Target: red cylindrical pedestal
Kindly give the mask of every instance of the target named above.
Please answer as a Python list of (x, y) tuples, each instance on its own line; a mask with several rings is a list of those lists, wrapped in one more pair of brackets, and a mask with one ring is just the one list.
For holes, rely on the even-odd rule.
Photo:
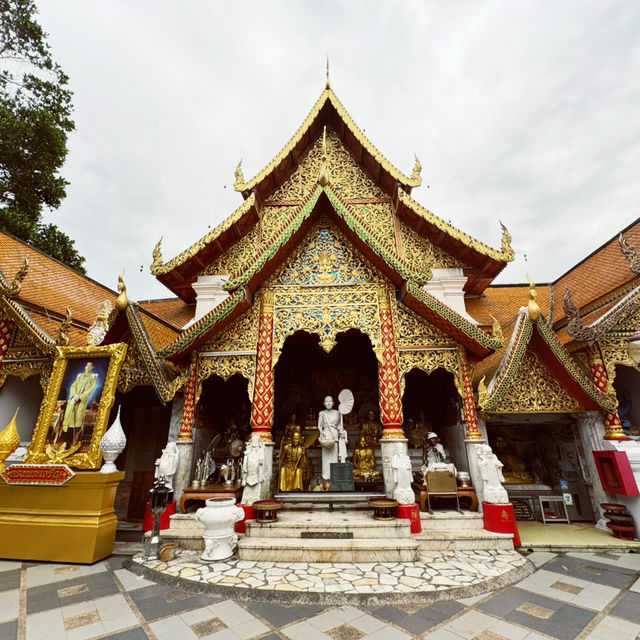
[(419, 505), (415, 503), (410, 505), (399, 504), (396, 509), (396, 517), (399, 519), (406, 519), (410, 520), (410, 529), (411, 533), (416, 534), (422, 532), (419, 509)]
[(519, 547), (521, 544), (513, 507), (512, 503), (506, 504), (490, 504), (483, 501), (484, 524), (484, 528), (489, 531), (497, 533), (514, 533), (513, 543), (515, 547)]
[[(168, 506), (160, 517), (160, 530), (168, 529), (170, 525), (170, 516), (176, 513), (176, 502), (174, 499)], [(153, 527), (153, 515), (150, 510), (150, 502), (148, 501), (145, 507), (145, 513), (143, 523), (143, 532), (151, 531)]]
[(244, 518), (240, 521), (235, 523), (234, 528), (235, 533), (246, 533), (246, 521), (255, 519), (255, 514), (252, 505), (238, 504), (236, 505), (244, 510)]

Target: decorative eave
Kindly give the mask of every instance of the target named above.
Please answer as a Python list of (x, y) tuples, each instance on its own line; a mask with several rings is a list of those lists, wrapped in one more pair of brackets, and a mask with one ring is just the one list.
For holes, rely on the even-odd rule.
[(111, 325), (102, 343), (107, 344), (119, 342), (128, 329), (139, 352), (153, 386), (158, 396), (163, 403), (170, 401), (186, 380), (186, 376), (177, 376), (160, 360), (142, 319), (138, 303), (130, 301), (124, 310), (116, 310), (110, 319)]
[(174, 361), (183, 360), (195, 349), (207, 340), (208, 336), (221, 330), (242, 313), (251, 306), (252, 298), (251, 292), (248, 287), (242, 287), (235, 292), (190, 327), (171, 345), (157, 352), (157, 357)]
[(401, 301), (420, 315), (444, 331), (454, 339), (466, 349), (472, 360), (480, 360), (486, 357), (496, 350), (502, 347), (502, 343), (497, 339), (487, 334), (429, 293), (424, 291), (415, 282), (407, 281), (401, 291)]
[(479, 295), (505, 267), (507, 263), (514, 259), (515, 253), (510, 244), (511, 238), (506, 228), (501, 223), (502, 233), (502, 245), (499, 251), (479, 241), (449, 224), (412, 199), (408, 193), (399, 187), (397, 194), (397, 216), (421, 235), (437, 246), (467, 265), (464, 272), (468, 279), (464, 289), (469, 293)]
[(519, 312), (511, 339), (503, 357), (486, 389), (480, 388), (478, 403), (480, 409), (486, 413), (499, 412), (499, 407), (516, 378), (528, 347), (532, 348), (551, 375), (587, 410), (595, 410), (604, 409), (610, 411), (615, 409), (612, 398), (601, 393), (590, 378), (582, 371), (560, 342), (553, 330), (541, 314), (535, 321), (531, 319), (527, 308), (522, 308)]
[(420, 185), (422, 180), (419, 174), (419, 162), (409, 178), (392, 165), (368, 139), (355, 123), (330, 87), (326, 87), (301, 125), (284, 147), (263, 170), (250, 180), (245, 182), (240, 171), (236, 172), (237, 179), (234, 188), (247, 198), (254, 188), (258, 191), (261, 199), (265, 199), (279, 187), (297, 164), (300, 157), (305, 153), (311, 142), (315, 140), (325, 125), (331, 125), (350, 150), (353, 156), (361, 159), (361, 164), (391, 196), (397, 183), (404, 186), (409, 190)]
[(220, 224), (187, 249), (166, 263), (162, 264), (162, 257), (160, 247), (161, 241), (157, 243), (153, 253), (153, 261), (151, 267), (151, 273), (161, 282), (182, 299), (186, 302), (195, 302), (195, 293), (191, 286), (198, 273), (218, 255), (224, 252), (251, 229), (259, 218), (255, 194), (251, 193), (241, 206)]
[(224, 288), (229, 291), (248, 285), (253, 291), (280, 265), (298, 239), (306, 233), (312, 221), (312, 215), (322, 195), (325, 194), (330, 204), (329, 210), (339, 227), (358, 249), (398, 285), (407, 280), (412, 280), (420, 284), (426, 284), (431, 278), (431, 272), (419, 273), (411, 269), (403, 259), (387, 249), (378, 237), (368, 227), (367, 223), (358, 216), (344, 203), (340, 199), (330, 187), (318, 185), (303, 207), (298, 210), (270, 245), (263, 251), (243, 274), (225, 283)]

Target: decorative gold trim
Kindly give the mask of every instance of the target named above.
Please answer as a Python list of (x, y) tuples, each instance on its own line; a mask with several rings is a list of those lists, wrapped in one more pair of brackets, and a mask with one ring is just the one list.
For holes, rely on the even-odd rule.
[(120, 369), (126, 355), (126, 346), (123, 342), (104, 346), (80, 347), (56, 347), (56, 357), (46, 391), (41, 406), (33, 438), (24, 463), (47, 463), (50, 457), (46, 452), (48, 432), (53, 420), (55, 410), (69, 360), (108, 358), (109, 363), (98, 405), (91, 441), (87, 452), (75, 454), (64, 459), (69, 466), (84, 469), (99, 469), (102, 456), (99, 444), (106, 430), (110, 411), (113, 404), (116, 385)]
[(406, 176), (393, 166), (367, 138), (355, 123), (330, 87), (328, 87), (322, 93), (301, 125), (284, 147), (264, 169), (252, 179), (245, 183), (233, 185), (236, 191), (247, 193), (268, 177), (292, 151), (296, 145), (307, 132), (319, 114), (325, 103), (330, 102), (351, 133), (373, 158), (397, 181), (401, 184), (412, 188), (420, 186), (422, 181), (419, 175), (415, 178)]
[(29, 263), (27, 258), (24, 258), (23, 263), (17, 272), (11, 284), (7, 287), (0, 282), (0, 293), (8, 297), (16, 297), (20, 292), (22, 284), (28, 272)]

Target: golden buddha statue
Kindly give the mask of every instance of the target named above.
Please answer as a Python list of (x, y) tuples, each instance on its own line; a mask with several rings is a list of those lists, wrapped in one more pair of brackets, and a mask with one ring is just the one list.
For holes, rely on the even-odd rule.
[(368, 410), (366, 419), (363, 422), (359, 437), (364, 438), (368, 446), (375, 446), (378, 442), (382, 434), (382, 425), (376, 418), (373, 410)]
[(293, 431), (290, 442), (287, 442), (283, 447), (280, 464), (280, 478), (279, 487), (281, 491), (304, 491), (309, 475), (309, 463), (306, 450), (301, 441), (301, 436), (299, 431)]
[(504, 482), (508, 484), (530, 484), (535, 482), (533, 476), (529, 471), (526, 462), (513, 451), (504, 437), (500, 435), (495, 439), (494, 452), (503, 466), (502, 471), (504, 478)]
[(283, 443), (290, 443), (294, 432), (301, 434), (301, 426), (297, 423), (296, 414), (291, 414), (289, 423), (285, 427), (283, 439)]
[(414, 428), (411, 432), (406, 434), (409, 440), (414, 447), (423, 447), (427, 444), (428, 438), (428, 434), (431, 430), (430, 426), (425, 417), (425, 413), (420, 411), (419, 417), (415, 424)]
[(367, 441), (365, 436), (361, 435), (353, 455), (354, 481), (372, 481), (379, 480), (381, 476), (380, 472), (376, 470), (375, 461), (375, 455), (373, 450)]

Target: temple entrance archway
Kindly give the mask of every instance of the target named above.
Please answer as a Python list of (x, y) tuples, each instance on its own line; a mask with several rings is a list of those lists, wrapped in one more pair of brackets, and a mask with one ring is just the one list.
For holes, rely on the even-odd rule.
[(439, 368), (429, 374), (419, 369), (414, 368), (406, 374), (403, 398), (404, 429), (409, 441), (409, 448), (421, 448), (420, 441), (431, 431), (437, 433), (450, 459), (456, 466), (458, 470), (468, 470), (464, 440), (465, 436), (464, 425), (461, 419), (461, 399), (454, 382), (454, 377), (451, 372)]

